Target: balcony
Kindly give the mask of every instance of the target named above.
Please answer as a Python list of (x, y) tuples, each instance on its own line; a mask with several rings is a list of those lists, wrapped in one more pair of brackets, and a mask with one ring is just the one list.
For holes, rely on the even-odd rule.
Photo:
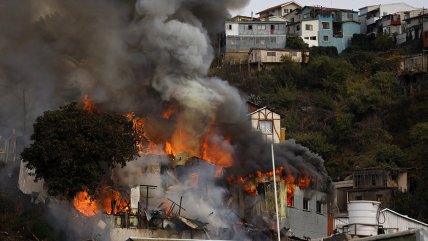
[(377, 20), (379, 20), (379, 17), (372, 17), (368, 19), (367, 18), (366, 25), (370, 25), (376, 23)]

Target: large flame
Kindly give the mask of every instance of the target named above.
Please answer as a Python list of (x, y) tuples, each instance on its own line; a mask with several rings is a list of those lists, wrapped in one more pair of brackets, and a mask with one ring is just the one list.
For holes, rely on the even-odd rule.
[(85, 191), (81, 191), (76, 194), (73, 200), (73, 205), (75, 209), (85, 216), (90, 217), (88, 216), (93, 216), (99, 213), (100, 211), (98, 203), (96, 200), (92, 200), (88, 193)]
[(250, 195), (256, 195), (257, 193), (256, 186), (257, 188), (258, 183), (264, 183), (273, 181), (273, 176), (275, 172), (277, 183), (278, 182), (284, 182), (284, 186), (286, 193), (286, 200), (288, 208), (294, 206), (294, 199), (296, 188), (303, 190), (307, 188), (312, 184), (313, 178), (307, 175), (301, 170), (298, 174), (298, 176), (296, 176), (291, 173), (289, 168), (285, 165), (278, 168), (274, 172), (272, 171), (267, 172), (257, 171), (254, 175), (250, 175), (246, 177), (240, 177), (228, 176), (227, 181), (231, 184), (235, 184), (240, 185), (245, 192)]
[(117, 214), (121, 212), (125, 212), (129, 210), (129, 203), (128, 199), (121, 195), (121, 193), (108, 187), (103, 187), (99, 192), (96, 198), (91, 197), (86, 191), (82, 191), (77, 193), (74, 198), (73, 203), (74, 208), (78, 211), (83, 215), (89, 217), (102, 213), (113, 214)]

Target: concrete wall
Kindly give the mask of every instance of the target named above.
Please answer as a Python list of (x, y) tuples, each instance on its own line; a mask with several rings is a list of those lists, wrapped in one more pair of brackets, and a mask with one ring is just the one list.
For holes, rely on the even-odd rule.
[[(310, 46), (308, 47), (318, 46), (319, 44), (318, 42), (319, 38), (318, 33), (320, 29), (319, 22), (318, 20), (311, 20), (307, 21), (302, 21), (301, 26), (300, 35), (304, 41), (306, 43)], [(306, 30), (306, 25), (312, 25), (312, 30)], [(310, 38), (314, 38), (315, 36), (315, 40)]]
[[(192, 237), (189, 231), (176, 232), (172, 232), (167, 230), (143, 229), (137, 229), (127, 228), (129, 229), (121, 228), (112, 228), (110, 231), (110, 237), (112, 241), (125, 241), (132, 237), (143, 237), (154, 238), (152, 237), (161, 238), (184, 238), (188, 239)], [(194, 233), (193, 236), (194, 239), (209, 239), (205, 234), (199, 233)]]
[[(331, 17), (327, 17), (319, 16), (319, 34), (318, 39), (319, 37), (318, 43), (319, 41), (319, 46), (323, 46), (325, 47), (334, 45), (333, 36), (333, 26), (332, 19)], [(329, 28), (325, 29), (323, 27), (323, 23), (327, 23), (329, 24)], [(324, 40), (324, 36), (326, 36), (328, 37), (328, 41)]]
[[(304, 236), (312, 238), (319, 238), (327, 236), (328, 220), (327, 205), (325, 202), (326, 198), (326, 194), (318, 191), (309, 191), (306, 193), (296, 188), (294, 199), (294, 207), (287, 207), (285, 225), (290, 227), (294, 235), (301, 238)], [(309, 210), (303, 210), (303, 199), (305, 198), (309, 199)], [(316, 202), (318, 201), (322, 202), (322, 208), (321, 213), (316, 213)]]
[(24, 194), (41, 193), (47, 193), (44, 189), (44, 180), (42, 179), (36, 182), (35, 183), (35, 178), (30, 174), (34, 174), (34, 171), (29, 169), (25, 167), (25, 165), (21, 159), (20, 166), (19, 177), (18, 184), (19, 188)]
[(332, 46), (336, 47), (338, 51), (338, 53), (340, 53), (348, 47), (352, 38), (354, 34), (358, 34), (360, 30), (360, 24), (355, 22), (345, 22), (342, 24), (342, 28), (343, 36), (340, 38), (333, 37)]
[(234, 35), (238, 35), (239, 33), (239, 24), (236, 22), (226, 22), (225, 25), (225, 32), (226, 36)]

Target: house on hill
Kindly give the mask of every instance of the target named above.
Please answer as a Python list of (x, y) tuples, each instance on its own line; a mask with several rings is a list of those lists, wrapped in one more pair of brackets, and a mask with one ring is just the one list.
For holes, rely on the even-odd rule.
[(335, 191), (336, 214), (340, 216), (341, 215), (347, 213), (347, 204), (349, 201), (360, 200), (368, 200), (381, 202), (383, 207), (391, 207), (394, 197), (397, 192), (407, 192), (409, 188), (408, 175), (408, 169), (402, 168), (385, 169), (383, 168), (368, 168), (364, 169), (354, 170), (351, 176), (349, 176), (346, 180), (334, 183)]
[(252, 102), (247, 101), (248, 109), (248, 115), (252, 124), (253, 128), (261, 132), (264, 137), (266, 142), (279, 143), (285, 140), (285, 128), (281, 128), (281, 114), (277, 113), (265, 106), (262, 107)]
[(286, 22), (282, 21), (261, 21), (257, 19), (251, 19), (240, 17), (239, 18), (235, 17), (225, 22), (225, 39), (226, 43), (224, 61), (225, 63), (238, 64), (236, 63), (246, 64), (248, 60), (248, 53), (251, 48), (285, 48), (286, 42)]
[(339, 53), (348, 47), (350, 41), (354, 34), (360, 33), (360, 24), (358, 18), (358, 12), (352, 10), (320, 7), (305, 6), (294, 14), (298, 17), (292, 18), (295, 20), (287, 25), (287, 36), (299, 36), (311, 47), (315, 46), (330, 47), (328, 46), (335, 47)]
[(394, 14), (398, 12), (418, 10), (414, 7), (402, 2), (400, 3), (382, 4), (366, 6), (359, 9), (359, 20), (361, 24), (361, 34), (377, 34), (379, 28), (378, 24), (380, 19), (381, 20), (383, 16)]
[(309, 59), (309, 53), (301, 50), (293, 49), (270, 49), (256, 48), (250, 50), (249, 55), (249, 69), (255, 69), (255, 68), (259, 71), (263, 69), (268, 69), (283, 62), (282, 58), (286, 57), (290, 59), (291, 61), (299, 63), (308, 63)]
[(260, 17), (261, 18), (265, 18), (271, 16), (284, 16), (296, 10), (301, 8), (301, 5), (293, 1), (289, 1), (282, 4), (277, 5), (263, 10), (257, 13)]

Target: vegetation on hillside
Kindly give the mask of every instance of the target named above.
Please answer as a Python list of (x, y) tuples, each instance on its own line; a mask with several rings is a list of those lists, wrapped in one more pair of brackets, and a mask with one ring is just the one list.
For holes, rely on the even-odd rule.
[[(410, 94), (406, 91), (407, 86), (401, 82), (398, 74), (400, 54), (410, 53), (410, 49), (418, 49), (417, 45), (412, 44), (397, 48), (389, 37), (380, 35), (376, 38), (364, 35), (356, 35), (352, 40), (351, 46), (340, 55), (330, 48), (315, 47), (310, 49), (310, 60), (308, 64), (302, 65), (285, 58), (281, 64), (270, 70), (248, 72), (246, 68), (227, 66), (214, 70), (212, 74), (227, 80), (249, 95), (251, 100), (262, 105), (266, 105), (284, 114), (283, 124), (287, 129), (287, 137), (293, 139), (321, 155), (326, 160), (325, 165), (333, 180), (343, 180), (354, 168), (375, 167), (393, 168), (397, 167), (416, 168), (417, 172), (411, 172), (411, 189), (409, 193), (400, 195), (395, 199), (396, 209), (426, 222), (428, 221), (428, 208), (413, 209), (410, 207), (428, 202), (427, 175), (418, 175), (419, 171), (427, 171), (428, 167), (424, 160), (428, 153), (428, 91), (424, 87)], [(303, 46), (300, 40), (292, 40), (293, 46)]]

